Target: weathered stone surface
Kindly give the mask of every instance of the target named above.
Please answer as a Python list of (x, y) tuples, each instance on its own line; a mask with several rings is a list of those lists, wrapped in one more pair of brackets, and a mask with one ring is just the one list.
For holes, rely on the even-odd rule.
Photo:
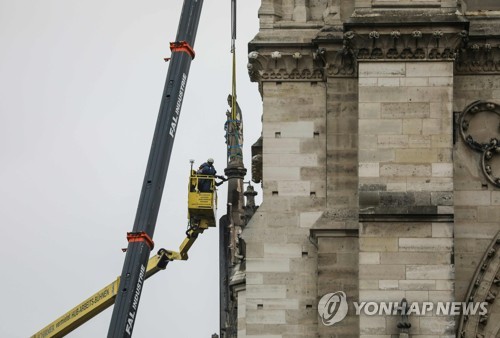
[(424, 239), (416, 238), (399, 238), (399, 251), (422, 252), (450, 252), (453, 248), (453, 240), (450, 238), (428, 238)]
[(427, 280), (431, 279), (438, 280), (450, 280), (454, 278), (454, 269), (453, 265), (406, 265), (406, 279), (411, 279), (415, 280), (422, 279)]
[(391, 238), (387, 237), (382, 238), (359, 238), (359, 245), (360, 251), (365, 252), (385, 252), (398, 251), (398, 238), (396, 237)]
[[(276, 338), (325, 337), (396, 337), (398, 316), (357, 318), (351, 314), (336, 327), (325, 327), (318, 319), (315, 306), (324, 293), (344, 290), (351, 299), (367, 297), (400, 301), (403, 296), (412, 301), (463, 299), (471, 278), (490, 240), (498, 229), (500, 195), (485, 178), (479, 165), (480, 154), (470, 150), (460, 137), (460, 125), (453, 126), (453, 112), (459, 112), (476, 99), (498, 100), (500, 96), (500, 75), (462, 75), (483, 72), (484, 40), (473, 36), (480, 31), (469, 14), (472, 35), (467, 48), (460, 44), (460, 32), (454, 24), (421, 22), (418, 27), (396, 15), (387, 20), (391, 27), (378, 24), (385, 14), (418, 11), (421, 20), (431, 8), (460, 16), (456, 1), (366, 0), (329, 2), (327, 6), (317, 1), (283, 1), (265, 0), (260, 11), (261, 31), (254, 47), (266, 60), (268, 77), (260, 85), (263, 102), (264, 170), (264, 202), (242, 236), (247, 242), (247, 297), (241, 292), (244, 315), (239, 314), (242, 336)], [(411, 337), (450, 338), (455, 335), (455, 319), (429, 316), (411, 318)], [(415, 52), (414, 45), (426, 50), (422, 60), (415, 53), (411, 60), (386, 58), (388, 48), (403, 46)], [(353, 31), (354, 39), (362, 38), (369, 53), (382, 49), (384, 59), (377, 60), (376, 53), (365, 59), (359, 46), (350, 45), (348, 33), (342, 45), (342, 33)], [(459, 50), (455, 61), (439, 56), (445, 45), (451, 43), (450, 50)], [(359, 214), (381, 217), (380, 223), (358, 223)], [(322, 23), (332, 25), (319, 33), (314, 48), (308, 47)], [(349, 53), (337, 53), (343, 46), (354, 51), (362, 61), (352, 60)], [(446, 223), (416, 222), (429, 217), (446, 219)], [(355, 9), (356, 15), (348, 26), (341, 25)], [(365, 15), (371, 26), (355, 26)], [(428, 57), (434, 43), (440, 45), (433, 58)], [(490, 34), (488, 44), (495, 46), (499, 39)], [(386, 222), (383, 217), (397, 217), (402, 222)], [(316, 74), (314, 80), (299, 77), (304, 74)], [(403, 37), (385, 39), (392, 32)], [(273, 51), (279, 51), (281, 58), (271, 58)], [(286, 286), (286, 298), (282, 298), (282, 286)], [(261, 317), (262, 311), (270, 311), (267, 318)]]
[(437, 254), (430, 252), (381, 252), (380, 255), (380, 260), (381, 264), (423, 264), (427, 265), (432, 264), (451, 264), (451, 253), (441, 253)]

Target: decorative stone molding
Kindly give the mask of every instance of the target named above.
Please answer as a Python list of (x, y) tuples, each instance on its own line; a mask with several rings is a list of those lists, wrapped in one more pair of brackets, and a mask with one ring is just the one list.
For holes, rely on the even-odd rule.
[(382, 26), (380, 30), (372, 30), (368, 32), (364, 31), (354, 30), (347, 31), (344, 35), (344, 48), (348, 50), (359, 60), (455, 60), (457, 53), (457, 48), (464, 40), (467, 36), (467, 31), (453, 32), (447, 32), (441, 29), (421, 28), (405, 31), (404, 32), (397, 29), (389, 30)]
[[(492, 309), (492, 304), (496, 301), (498, 293), (500, 289), (500, 232), (498, 232), (487, 249), (482, 259), (477, 268), (471, 283), (469, 287), (465, 301), (474, 303), (479, 302), (486, 302), (490, 304), (487, 308)], [(460, 319), (457, 337), (464, 338), (491, 337), (498, 337), (499, 332), (491, 332), (497, 330), (495, 322), (490, 327), (488, 324), (488, 315), (471, 315), (467, 316), (462, 314)]]
[(318, 48), (315, 54), (318, 62), (320, 62), (323, 67), (326, 77), (357, 77), (357, 64), (355, 56), (350, 49), (344, 48), (339, 51), (328, 51), (324, 48)]
[(267, 52), (263, 51), (259, 52), (254, 51), (249, 53), (249, 62), (247, 66), (251, 81), (258, 82), (265, 82), (294, 81), (298, 82), (311, 81), (324, 81), (324, 72), (321, 66), (315, 62), (316, 55), (311, 51), (284, 51), (276, 50)]
[[(500, 156), (500, 151), (499, 132), (495, 135), (488, 135), (490, 140), (489, 142), (479, 142), (478, 140), (480, 135), (474, 135), (475, 132), (479, 134), (480, 132), (471, 127), (471, 121), (477, 118), (477, 114), (481, 112), (486, 112), (498, 116), (498, 130), (500, 130), (500, 105), (491, 102), (481, 101), (475, 101), (466, 107), (459, 117), (458, 123), (460, 134), (465, 144), (475, 151), (482, 153), (481, 158), (481, 167), (484, 174), (488, 181), (495, 186), (500, 188), (500, 177), (495, 177), (492, 167), (492, 161), (495, 156)], [(500, 171), (500, 167), (496, 170)]]
[(476, 74), (500, 74), (500, 41), (496, 41), (496, 43), (490, 42), (475, 42), (469, 43), (458, 51), (458, 56), (455, 65), (455, 71), (457, 75)]

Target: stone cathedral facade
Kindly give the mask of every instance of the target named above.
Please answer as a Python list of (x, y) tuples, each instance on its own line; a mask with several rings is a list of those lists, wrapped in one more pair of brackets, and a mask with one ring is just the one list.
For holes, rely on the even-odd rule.
[[(483, 338), (500, 337), (500, 114), (500, 0), (263, 0), (259, 11), (260, 31), (249, 44), (249, 73), (251, 80), (257, 83), (263, 100), (262, 137), (253, 149), (253, 178), (262, 179), (263, 202), (241, 234), (245, 264), (238, 264), (239, 283), (234, 283), (231, 296), (236, 305), (232, 310), (237, 319), (232, 336), (254, 338), (446, 337)], [(403, 305), (403, 298), (408, 303), (486, 303), (487, 313), (442, 313), (373, 315), (357, 314), (352, 302), (391, 302)], [(345, 294), (349, 305), (346, 317), (333, 325), (325, 325), (317, 306), (325, 294), (340, 292)]]

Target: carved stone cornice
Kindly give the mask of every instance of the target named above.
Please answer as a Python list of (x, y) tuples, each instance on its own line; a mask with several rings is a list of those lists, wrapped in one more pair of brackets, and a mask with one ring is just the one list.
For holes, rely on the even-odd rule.
[(461, 16), (454, 13), (447, 13), (429, 10), (421, 11), (402, 11), (392, 10), (363, 12), (358, 10), (344, 26), (344, 47), (351, 49), (357, 60), (433, 60), (455, 60), (457, 49), (465, 43), (468, 35), (469, 22)]
[(249, 52), (249, 62), (247, 66), (251, 81), (256, 82), (276, 82), (285, 81), (289, 82), (320, 81), (324, 81), (324, 71), (321, 65), (315, 61), (317, 58), (311, 46), (311, 49), (299, 48), (294, 49), (285, 47), (276, 46), (276, 50), (269, 50), (271, 49)]
[(415, 60), (419, 61), (424, 60), (454, 60), (457, 54), (457, 50), (464, 42), (467, 37), (467, 30), (455, 31), (445, 31), (445, 30), (420, 27), (416, 29), (394, 29), (390, 27), (382, 27), (379, 29), (374, 29), (369, 31), (357, 29), (347, 31), (344, 35), (344, 48), (350, 51), (355, 56), (358, 61), (371, 60)]
[(480, 74), (500, 74), (500, 39), (492, 39), (489, 41), (474, 41), (475, 39), (471, 38), (467, 44), (458, 50), (458, 56), (455, 65), (455, 74), (459, 75)]

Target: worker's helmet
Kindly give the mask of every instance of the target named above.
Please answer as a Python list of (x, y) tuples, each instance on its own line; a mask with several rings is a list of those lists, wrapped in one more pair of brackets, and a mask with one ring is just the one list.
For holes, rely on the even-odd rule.
[(207, 163), (212, 164), (214, 163), (214, 159), (212, 158), (208, 158)]

